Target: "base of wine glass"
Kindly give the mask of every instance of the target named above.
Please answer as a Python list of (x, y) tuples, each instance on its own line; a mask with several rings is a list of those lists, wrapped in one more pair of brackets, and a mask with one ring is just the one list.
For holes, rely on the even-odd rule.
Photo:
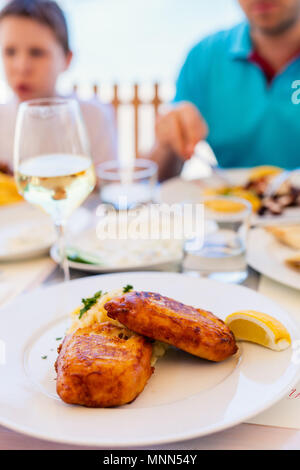
[(248, 275), (248, 269), (240, 271), (236, 271), (230, 272), (227, 271), (223, 272), (210, 272), (198, 270), (189, 270), (182, 268), (181, 272), (187, 275), (194, 277), (201, 277), (210, 279), (225, 283), (241, 284), (247, 279)]

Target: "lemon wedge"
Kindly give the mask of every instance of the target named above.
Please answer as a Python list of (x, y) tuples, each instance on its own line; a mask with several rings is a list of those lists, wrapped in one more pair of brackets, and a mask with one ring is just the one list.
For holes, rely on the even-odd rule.
[(285, 326), (276, 319), (264, 313), (252, 310), (243, 310), (231, 314), (226, 317), (225, 322), (234, 334), (237, 340), (243, 340), (253, 342), (261, 345), (276, 351), (281, 351), (287, 349), (291, 344), (291, 337)]

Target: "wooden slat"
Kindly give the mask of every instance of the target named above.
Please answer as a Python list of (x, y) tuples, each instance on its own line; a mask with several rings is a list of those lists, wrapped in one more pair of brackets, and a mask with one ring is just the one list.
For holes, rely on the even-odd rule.
[(119, 105), (121, 104), (121, 102), (119, 98), (119, 88), (118, 84), (114, 84), (113, 87), (113, 98), (111, 102), (114, 108), (116, 113), (117, 113)]
[(138, 154), (139, 144), (139, 108), (142, 103), (139, 97), (139, 86), (138, 84), (134, 84), (134, 94), (133, 98), (131, 102), (134, 108), (134, 144), (135, 156), (139, 155)]
[(152, 106), (153, 105), (155, 113), (155, 116), (157, 116), (159, 107), (162, 102), (162, 101), (159, 96), (159, 85), (158, 83), (154, 83), (154, 96), (151, 102)]
[(99, 93), (99, 86), (98, 84), (94, 84), (93, 87), (93, 91), (94, 97), (98, 97)]
[(114, 84), (113, 87), (113, 98), (110, 103), (113, 107), (114, 108), (115, 120), (117, 127), (118, 125), (118, 110), (121, 103), (120, 99), (119, 98), (119, 88), (118, 84)]
[[(133, 98), (129, 102), (124, 100), (120, 99), (119, 92), (119, 85), (114, 83), (113, 88), (113, 97), (109, 103), (113, 106), (115, 113), (116, 120), (116, 124), (118, 124), (118, 111), (120, 106), (125, 105), (129, 105), (133, 106), (134, 118), (134, 145), (135, 155), (138, 156), (139, 152), (139, 135), (140, 105), (149, 105), (153, 106), (155, 116), (157, 116), (159, 110), (159, 106), (164, 102), (160, 97), (159, 90), (159, 83), (153, 83), (154, 94), (152, 99), (147, 101), (142, 101), (140, 98), (140, 88), (139, 84), (135, 83), (134, 85), (134, 91)], [(98, 83), (94, 83), (92, 87), (93, 94), (94, 98), (98, 98), (100, 88)], [(78, 85), (74, 83), (73, 88), (73, 93), (76, 94), (78, 93)]]

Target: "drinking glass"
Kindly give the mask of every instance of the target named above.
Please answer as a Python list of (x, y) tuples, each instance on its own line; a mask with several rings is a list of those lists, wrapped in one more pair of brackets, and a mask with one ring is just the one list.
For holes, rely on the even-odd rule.
[(206, 231), (197, 245), (197, 239), (186, 240), (184, 250), (185, 254), (182, 269), (186, 273), (203, 276), (224, 282), (241, 283), (246, 279), (247, 275), (246, 248), (247, 236), (252, 208), (249, 202), (240, 198), (225, 196), (211, 196), (203, 199)]
[(57, 232), (60, 263), (64, 273), (64, 279), (69, 281), (69, 270), (65, 250), (64, 232), (67, 221), (72, 212), (84, 201), (94, 188), (96, 180), (93, 164), (90, 156), (88, 140), (78, 104), (74, 99), (47, 98), (23, 102), (19, 107), (16, 124), (14, 147), (14, 173), (19, 192), (28, 202), (41, 208), (52, 217)]
[(101, 163), (97, 168), (97, 174), (99, 178), (100, 186), (100, 195), (103, 203), (111, 204), (116, 210), (123, 210), (132, 209), (139, 205), (152, 202), (154, 198), (155, 186), (157, 182), (157, 175), (158, 171), (156, 163), (150, 160), (142, 159), (136, 159), (132, 166), (122, 166), (118, 161), (109, 161)]

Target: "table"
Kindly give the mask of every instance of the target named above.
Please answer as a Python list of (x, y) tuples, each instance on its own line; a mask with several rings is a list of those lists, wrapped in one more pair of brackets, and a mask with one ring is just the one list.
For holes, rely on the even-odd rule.
[[(239, 450), (243, 449), (258, 450), (264, 449), (285, 450), (289, 450), (300, 449), (300, 430), (250, 424), (243, 423), (232, 428), (207, 436), (187, 441), (159, 446), (145, 447), (145, 449), (158, 450), (219, 450), (223, 449), (230, 450)], [(86, 447), (67, 445), (39, 440), (13, 431), (0, 426), (0, 450), (65, 450), (98, 449), (94, 447)], [(243, 284), (252, 289), (257, 290), (260, 278), (260, 274), (249, 267), (249, 275)], [(62, 274), (57, 267), (44, 282), (43, 285), (48, 286), (62, 281)], [(71, 270), (71, 279), (77, 279), (87, 275), (83, 272)], [(93, 198), (85, 205), (90, 209), (94, 209), (99, 198)]]

